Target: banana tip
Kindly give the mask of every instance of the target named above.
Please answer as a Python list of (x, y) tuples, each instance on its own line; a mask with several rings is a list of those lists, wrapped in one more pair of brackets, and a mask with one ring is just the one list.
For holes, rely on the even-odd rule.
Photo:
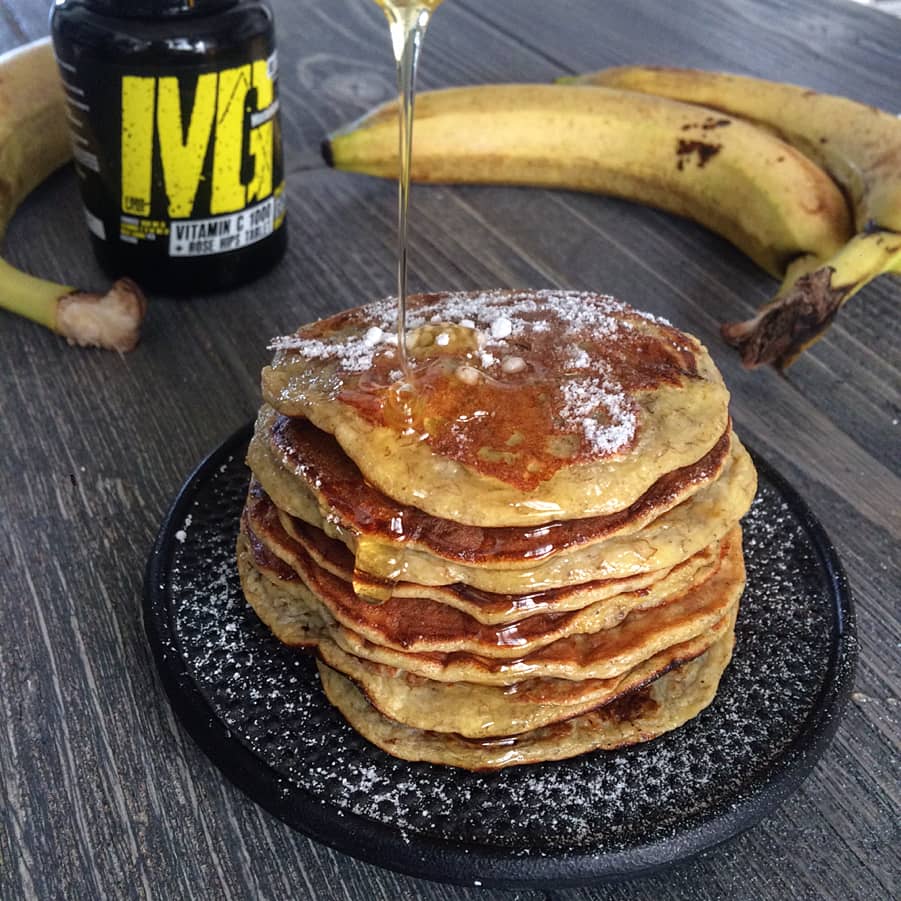
[(332, 148), (332, 143), (330, 138), (326, 138), (321, 141), (320, 150), (322, 157), (327, 166), (334, 169), (334, 158)]
[(795, 361), (803, 350), (819, 338), (832, 322), (847, 292), (832, 287), (831, 280), (834, 271), (832, 267), (826, 266), (799, 277), (789, 292), (745, 322), (728, 323), (721, 326), (721, 333), (725, 341), (740, 351), (743, 366), (750, 369), (768, 363), (780, 370), (785, 370)]

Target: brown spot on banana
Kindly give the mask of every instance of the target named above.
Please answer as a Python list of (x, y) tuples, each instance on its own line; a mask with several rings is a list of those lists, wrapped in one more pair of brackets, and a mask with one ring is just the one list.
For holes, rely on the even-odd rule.
[(695, 140), (691, 140), (679, 139), (676, 152), (678, 157), (677, 166), (681, 172), (683, 169), (684, 165), (693, 154), (697, 154), (697, 164), (698, 168), (703, 168), (710, 159), (718, 153), (722, 148), (722, 144), (716, 144)]

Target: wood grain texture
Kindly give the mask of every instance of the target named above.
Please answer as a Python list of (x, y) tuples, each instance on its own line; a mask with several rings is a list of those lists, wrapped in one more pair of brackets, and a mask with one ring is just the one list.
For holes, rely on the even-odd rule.
[[(279, 0), (275, 5), (281, 51), (282, 109), (289, 164), (290, 250), (282, 266), (246, 289), (187, 301), (154, 298), (142, 345), (129, 356), (70, 349), (54, 336), (6, 314), (0, 320), (0, 403), (4, 454), (0, 472), (0, 785), (0, 899), (323, 899), (539, 899), (541, 892), (488, 893), (405, 878), (352, 860), (290, 831), (228, 785), (174, 722), (157, 680), (140, 621), (141, 576), (146, 555), (168, 501), (198, 459), (254, 413), (267, 338), (305, 321), (393, 290), (393, 185), (303, 166), (323, 134), (392, 94), (393, 77), (381, 15), (365, 0)], [(856, 596), (861, 648), (856, 694), (834, 743), (804, 787), (777, 814), (731, 843), (657, 878), (551, 895), (563, 899), (885, 899), (897, 892), (901, 870), (899, 822), (899, 670), (901, 334), (898, 281), (880, 280), (842, 311), (830, 333), (783, 378), (770, 371), (744, 372), (716, 336), (719, 321), (745, 317), (775, 285), (724, 242), (690, 223), (614, 200), (545, 191), (436, 187), (413, 193), (413, 287), (566, 286), (607, 289), (696, 333), (710, 346), (733, 392), (736, 425), (801, 491), (828, 529), (845, 564)], [(637, 60), (725, 68), (799, 82), (893, 109), (899, 104), (901, 21), (841, 0), (607, 0), (550, 4), (529, 0), (450, 0), (435, 17), (423, 59), (422, 86), (547, 79), (559, 74)], [(104, 282), (90, 255), (73, 174), (64, 170), (37, 191), (18, 216), (5, 245), (12, 260), (29, 270), (90, 286)], [(46, 2), (6, 0), (0, 8), (0, 51), (46, 32)]]

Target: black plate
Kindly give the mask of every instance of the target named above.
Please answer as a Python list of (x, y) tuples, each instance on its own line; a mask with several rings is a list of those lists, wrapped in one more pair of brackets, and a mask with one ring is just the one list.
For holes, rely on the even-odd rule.
[(236, 433), (199, 465), (181, 490), (165, 520), (148, 563), (145, 587), (145, 625), (166, 691), (185, 728), (230, 780), (274, 815), (305, 834), (370, 863), (433, 880), (504, 887), (562, 887), (647, 873), (717, 844), (754, 824), (798, 787), (834, 734), (852, 683), (856, 654), (851, 597), (842, 568), (824, 531), (795, 491), (759, 457), (760, 493), (744, 523), (748, 586), (740, 608), (735, 655), (713, 704), (689, 724), (650, 743), (618, 752), (597, 752), (569, 761), (514, 768), (494, 775), (394, 760), (359, 737), (324, 699), (311, 657), (277, 644), (243, 600), (234, 563), (234, 547), (248, 474), (243, 463), (250, 427)]

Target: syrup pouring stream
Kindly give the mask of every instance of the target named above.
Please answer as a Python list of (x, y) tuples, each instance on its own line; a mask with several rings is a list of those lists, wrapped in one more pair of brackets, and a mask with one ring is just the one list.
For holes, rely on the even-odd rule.
[(400, 108), (399, 149), (400, 170), (398, 184), (397, 319), (398, 356), (404, 381), (410, 384), (410, 374), (406, 345), (407, 258), (408, 252), (408, 212), (416, 72), (421, 48), (432, 13), (443, 0), (374, 0), (383, 10), (389, 23), (393, 51), (397, 67), (397, 78)]

